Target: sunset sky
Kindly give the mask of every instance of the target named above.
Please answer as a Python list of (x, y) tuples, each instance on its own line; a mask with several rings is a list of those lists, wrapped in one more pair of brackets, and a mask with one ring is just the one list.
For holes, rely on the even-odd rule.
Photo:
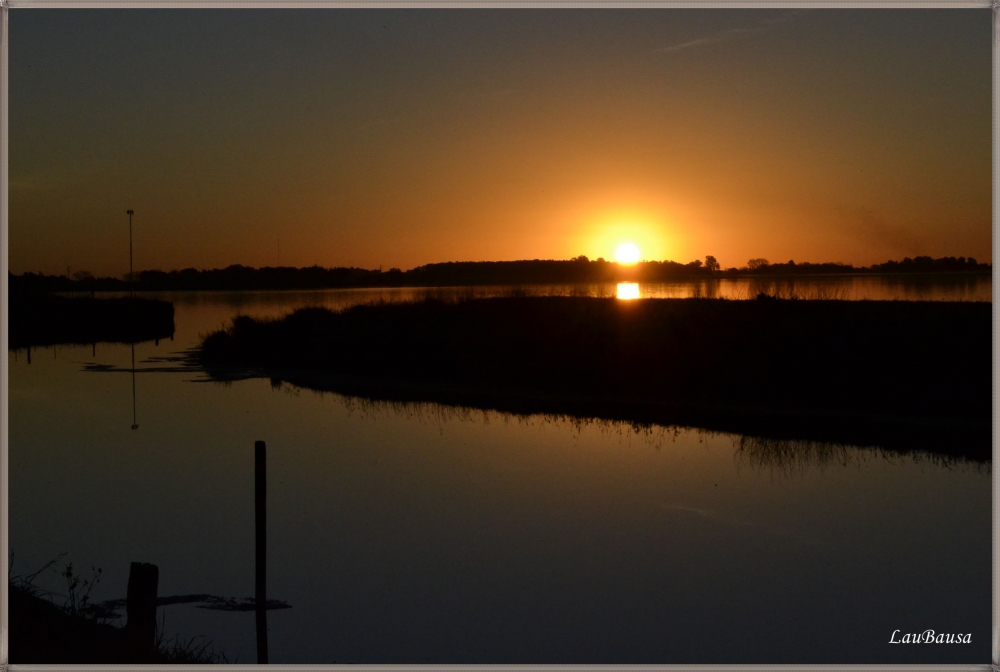
[(725, 267), (745, 265), (749, 258), (868, 264), (908, 256), (971, 256), (991, 262), (991, 10), (21, 10), (10, 13), (10, 267), (13, 272), (82, 270), (119, 276), (128, 270), (128, 209), (133, 208), (136, 269), (273, 265), (280, 264), (408, 268), (438, 261), (612, 257), (620, 242), (634, 242), (645, 259), (693, 260), (712, 253)]

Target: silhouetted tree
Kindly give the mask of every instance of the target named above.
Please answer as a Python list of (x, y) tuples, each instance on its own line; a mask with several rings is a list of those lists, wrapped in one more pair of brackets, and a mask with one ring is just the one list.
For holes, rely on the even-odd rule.
[(704, 265), (705, 269), (712, 272), (719, 271), (721, 267), (719, 263), (715, 257), (711, 255), (707, 255), (705, 259)]
[(77, 283), (90, 291), (92, 298), (96, 289), (96, 279), (93, 274), (85, 270), (79, 270), (74, 272), (72, 276)]

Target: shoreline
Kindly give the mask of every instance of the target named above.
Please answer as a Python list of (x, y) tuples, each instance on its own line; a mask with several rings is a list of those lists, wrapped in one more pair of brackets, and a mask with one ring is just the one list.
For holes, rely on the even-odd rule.
[(208, 335), (193, 356), (213, 380), (258, 376), (303, 387), (391, 401), (426, 401), (524, 414), (541, 413), (701, 428), (790, 439), (890, 446), (899, 451), (915, 445), (938, 453), (986, 460), (990, 454), (991, 303), (674, 299), (618, 300), (574, 297), (522, 297), (361, 305), (338, 312), (318, 308), (302, 309), (280, 319), (235, 318), (229, 329)]
[(704, 405), (675, 405), (651, 399), (630, 399), (564, 394), (547, 394), (530, 390), (500, 390), (399, 380), (341, 376), (327, 373), (289, 370), (250, 370), (210, 376), (211, 382), (268, 379), (272, 386), (287, 384), (300, 389), (362, 399), (376, 403), (433, 404), (465, 409), (493, 411), (523, 417), (540, 416), (629, 423), (638, 426), (680, 427), (724, 434), (737, 434), (788, 442), (802, 441), (860, 448), (880, 448), (897, 454), (926, 453), (941, 457), (989, 463), (991, 459), (991, 423), (825, 412), (794, 412), (772, 407)]
[[(732, 273), (720, 272), (715, 276), (696, 275), (664, 279), (626, 279), (592, 280), (475, 282), (462, 284), (372, 284), (257, 288), (243, 287), (221, 288), (216, 287), (198, 288), (149, 288), (137, 287), (134, 291), (145, 294), (165, 294), (176, 293), (185, 294), (199, 292), (214, 293), (312, 292), (393, 289), (436, 290), (495, 287), (510, 287), (536, 286), (545, 287), (579, 285), (614, 285), (620, 283), (632, 283), (653, 285), (732, 281), (736, 280), (805, 281), (814, 279), (857, 278), (911, 278), (923, 280), (964, 277), (992, 277), (992, 270), (976, 271), (943, 271), (921, 272), (889, 271), (879, 272), (869, 271), (790, 274), (778, 273)], [(70, 290), (58, 290), (57, 295), (74, 297), (95, 294), (125, 294), (129, 289)], [(992, 299), (972, 302), (992, 303)]]

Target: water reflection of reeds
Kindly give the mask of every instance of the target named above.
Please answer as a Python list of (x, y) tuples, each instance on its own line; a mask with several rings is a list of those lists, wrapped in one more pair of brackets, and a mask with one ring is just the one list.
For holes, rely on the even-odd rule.
[[(308, 390), (319, 396), (332, 398), (344, 407), (350, 415), (374, 422), (394, 417), (441, 428), (452, 422), (509, 425), (532, 427), (543, 425), (568, 428), (578, 436), (594, 430), (605, 440), (615, 441), (619, 446), (635, 446), (660, 451), (693, 434), (699, 443), (731, 444), (736, 469), (745, 468), (783, 478), (801, 476), (811, 471), (841, 468), (860, 468), (877, 461), (895, 464), (907, 461), (943, 468), (990, 473), (991, 463), (921, 450), (886, 449), (880, 446), (858, 446), (839, 443), (759, 436), (707, 430), (702, 428), (548, 413), (521, 414), (490, 409), (430, 402), (376, 399), (318, 390)], [(303, 389), (289, 383), (272, 380), (272, 386), (292, 395), (300, 395)]]
[(852, 446), (843, 444), (791, 439), (779, 439), (757, 436), (733, 435), (734, 459), (738, 467), (748, 467), (757, 471), (767, 471), (772, 474), (786, 477), (803, 474), (812, 469), (861, 467), (871, 462), (880, 460), (895, 464), (905, 458), (917, 463), (926, 463), (949, 469), (967, 469), (977, 472), (990, 473), (991, 466), (989, 462), (981, 462), (955, 456), (941, 455), (919, 450), (907, 451), (889, 451), (877, 446)]

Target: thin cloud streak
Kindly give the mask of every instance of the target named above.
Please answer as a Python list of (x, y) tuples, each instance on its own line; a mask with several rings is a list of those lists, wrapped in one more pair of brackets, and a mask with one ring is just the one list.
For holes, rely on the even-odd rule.
[(788, 23), (800, 14), (808, 10), (799, 9), (790, 12), (780, 17), (768, 20), (756, 26), (728, 29), (715, 34), (695, 39), (685, 42), (660, 48), (654, 49), (652, 53), (673, 53), (693, 47), (724, 42), (742, 34), (763, 32), (775, 26)]

